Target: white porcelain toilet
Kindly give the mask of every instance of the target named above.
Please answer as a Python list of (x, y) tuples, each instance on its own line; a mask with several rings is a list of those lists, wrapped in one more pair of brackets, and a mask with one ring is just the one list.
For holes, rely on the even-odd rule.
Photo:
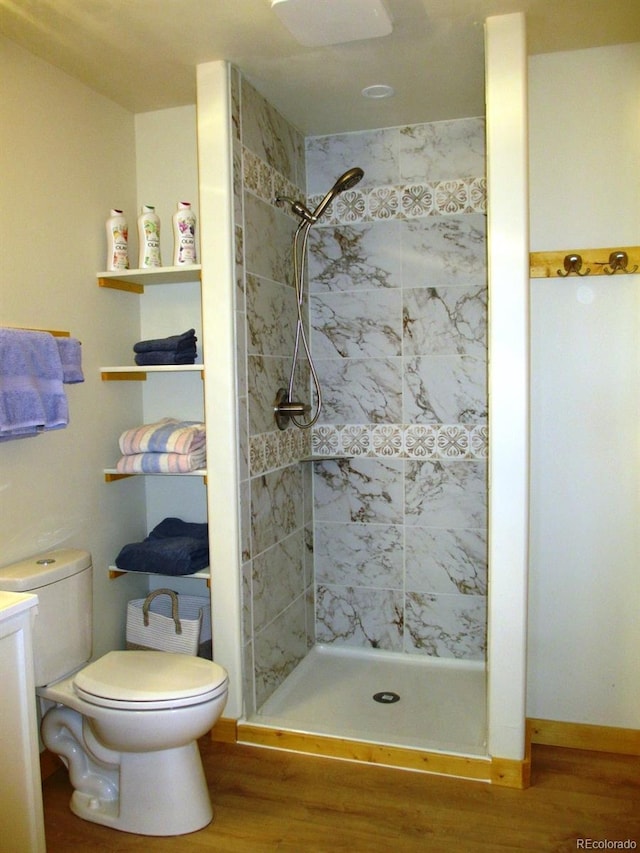
[(223, 667), (202, 658), (156, 651), (111, 651), (91, 664), (92, 564), (89, 552), (72, 549), (58, 549), (0, 569), (0, 590), (35, 592), (39, 601), (33, 640), (37, 694), (50, 705), (43, 718), (41, 732), (45, 746), (64, 760), (74, 790), (70, 806), (73, 812), (84, 819), (132, 833), (161, 836), (186, 834), (200, 829), (212, 820), (212, 808), (196, 740), (213, 727), (226, 705), (229, 678)]

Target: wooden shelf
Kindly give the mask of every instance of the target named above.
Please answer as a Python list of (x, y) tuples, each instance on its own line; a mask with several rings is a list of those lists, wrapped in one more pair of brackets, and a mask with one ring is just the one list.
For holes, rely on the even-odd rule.
[(99, 272), (97, 276), (98, 286), (108, 288), (143, 294), (145, 286), (151, 285), (201, 282), (201, 264), (191, 265), (125, 270)]
[(170, 477), (168, 476), (187, 477), (204, 477), (206, 482), (207, 473), (207, 469), (199, 469), (190, 472), (174, 473), (150, 473), (146, 472), (134, 473), (124, 473), (120, 472), (115, 468), (108, 468), (103, 470), (105, 482), (112, 482), (130, 477), (151, 476)]
[(114, 565), (109, 567), (108, 573), (109, 579), (115, 579), (127, 574), (142, 575), (172, 578), (177, 578), (198, 579), (207, 581), (207, 586), (209, 586), (211, 577), (210, 568), (207, 567), (193, 574), (181, 575), (159, 575), (158, 573), (148, 572), (130, 572), (118, 568), (118, 567)]
[(204, 378), (204, 365), (200, 364), (191, 364), (187, 365), (150, 365), (140, 366), (136, 365), (126, 366), (108, 366), (100, 367), (102, 381), (123, 381), (132, 380), (142, 381), (146, 380), (148, 373), (157, 373), (200, 372), (202, 378)]

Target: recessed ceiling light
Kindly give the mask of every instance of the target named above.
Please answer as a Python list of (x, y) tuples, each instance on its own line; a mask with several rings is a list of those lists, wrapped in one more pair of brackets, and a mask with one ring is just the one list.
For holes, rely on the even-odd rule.
[(366, 87), (362, 90), (361, 94), (365, 97), (373, 99), (380, 99), (392, 97), (395, 93), (395, 90), (390, 86), (386, 84), (375, 84)]

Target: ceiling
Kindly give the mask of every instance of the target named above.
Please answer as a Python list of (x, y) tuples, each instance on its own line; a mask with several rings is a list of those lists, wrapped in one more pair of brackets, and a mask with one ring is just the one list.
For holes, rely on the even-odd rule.
[[(525, 11), (529, 54), (564, 51), (640, 41), (640, 3), (636, 0), (384, 0), (393, 21), (393, 32), (387, 36), (326, 47), (303, 47), (293, 38), (270, 7), (270, 0), (0, 0), (0, 33), (134, 113), (195, 103), (195, 65), (223, 58), (238, 66), (252, 83), (306, 136), (468, 117), (484, 114), (483, 21), (489, 16)], [(360, 95), (363, 87), (383, 83), (394, 87), (396, 95), (386, 100), (367, 100)]]

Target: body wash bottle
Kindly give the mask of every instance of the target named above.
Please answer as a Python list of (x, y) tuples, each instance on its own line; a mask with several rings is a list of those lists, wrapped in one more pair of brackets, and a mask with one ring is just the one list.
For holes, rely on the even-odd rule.
[(115, 209), (111, 209), (109, 217), (106, 222), (107, 246), (107, 270), (111, 271), (116, 270), (129, 269), (128, 242), (128, 228), (126, 220), (122, 210)]
[(197, 264), (197, 255), (195, 234), (196, 230), (196, 217), (192, 210), (189, 202), (179, 202), (177, 211), (173, 214), (174, 248), (173, 265)]
[(138, 220), (139, 252), (139, 268), (150, 268), (162, 266), (160, 247), (160, 221), (153, 206), (149, 205), (144, 205)]

